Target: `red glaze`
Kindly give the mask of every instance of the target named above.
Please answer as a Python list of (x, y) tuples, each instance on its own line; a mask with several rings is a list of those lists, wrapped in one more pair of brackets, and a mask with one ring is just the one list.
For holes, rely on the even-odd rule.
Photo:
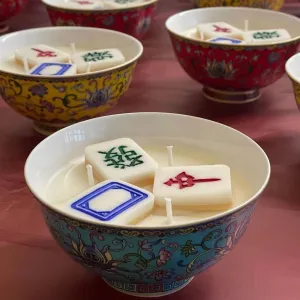
[(0, 3), (0, 23), (5, 21), (9, 19), (20, 12), (26, 4), (27, 0), (1, 0)]
[(179, 62), (182, 67), (188, 75), (205, 86), (221, 90), (242, 91), (257, 89), (270, 85), (284, 75), (285, 71), (285, 62), (298, 51), (300, 40), (285, 43), (272, 46), (246, 46), (242, 45), (236, 46), (200, 42), (180, 37), (174, 34), (170, 33), (170, 35), (174, 51)]
[(122, 32), (141, 39), (149, 29), (156, 7), (157, 2), (153, 3), (138, 7), (127, 9), (99, 11), (82, 11), (70, 10), (62, 8), (56, 8), (51, 6), (47, 6), (48, 14), (53, 25), (58, 26), (81, 26), (103, 28)]

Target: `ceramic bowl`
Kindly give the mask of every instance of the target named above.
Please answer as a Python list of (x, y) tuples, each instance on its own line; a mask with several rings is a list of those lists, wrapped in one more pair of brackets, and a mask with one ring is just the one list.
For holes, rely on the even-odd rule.
[(280, 10), (284, 3), (284, 0), (231, 0), (193, 0), (195, 1), (197, 6), (201, 8), (210, 7), (230, 6), (237, 7), (245, 7), (260, 8), (274, 10)]
[[(300, 41), (300, 19), (291, 15), (269, 10), (248, 8), (221, 7), (219, 8), (207, 8), (190, 10), (173, 15), (166, 22), (166, 26), (170, 36), (172, 44), (177, 60), (185, 71), (189, 76), (203, 85), (204, 96), (211, 100), (227, 103), (244, 103), (254, 101), (260, 97), (260, 89), (273, 83), (279, 79), (285, 72), (285, 63), (287, 59), (296, 53), (298, 49)], [(198, 40), (194, 38), (183, 35), (186, 31), (196, 27), (197, 23), (216, 22), (221, 20), (239, 28), (243, 29), (245, 20), (249, 20), (249, 29), (253, 30), (278, 28), (279, 26), (288, 30), (292, 38), (285, 42), (262, 45), (232, 45), (220, 44)]]
[[(104, 29), (77, 27), (50, 27), (21, 31), (0, 37), (0, 95), (7, 104), (22, 115), (33, 120), (35, 128), (39, 133), (49, 134), (58, 129), (83, 120), (93, 118), (101, 115), (117, 104), (118, 100), (127, 90), (131, 82), (135, 66), (143, 51), (143, 46), (139, 41), (129, 35)], [(44, 44), (54, 46), (65, 46), (65, 51), (70, 51), (69, 46), (71, 42), (75, 43), (78, 51), (108, 48), (119, 48), (123, 53), (126, 59), (124, 64), (106, 70), (69, 76), (37, 76), (21, 74), (19, 69), (11, 69), (11, 64), (3, 63), (4, 59), (12, 56), (16, 48), (20, 48), (29, 45)]]
[(0, 3), (0, 34), (4, 33), (4, 32), (8, 31), (9, 28), (8, 27), (4, 22), (8, 20), (19, 13), (24, 7), (27, 1), (28, 0), (1, 0)]
[[(53, 236), (61, 247), (74, 259), (82, 265), (98, 273), (112, 287), (125, 293), (142, 296), (161, 296), (178, 290), (188, 284), (193, 277), (216, 263), (232, 250), (246, 230), (258, 199), (268, 182), (270, 174), (270, 164), (264, 151), (252, 140), (243, 134), (227, 126), (211, 121), (190, 116), (162, 113), (133, 113), (107, 116), (82, 122), (63, 129), (48, 137), (37, 146), (28, 157), (25, 167), (25, 176), (28, 187), (41, 205), (44, 218)], [(169, 139), (189, 141), (207, 153), (214, 153), (218, 161), (230, 166), (232, 174), (234, 172), (247, 183), (247, 193), (236, 207), (225, 212), (182, 225), (157, 226), (153, 227), (129, 226), (114, 226), (93, 221), (89, 222), (63, 212), (53, 205), (54, 199), (45, 199), (45, 188), (53, 174), (69, 161), (81, 155), (87, 145), (124, 136), (136, 139), (150, 140), (159, 139), (169, 144)], [(174, 123), (180, 125), (174, 130)]]
[(80, 10), (61, 7), (61, 0), (42, 0), (46, 6), (51, 22), (55, 26), (76, 26), (93, 27), (109, 29), (125, 33), (140, 39), (144, 36), (150, 27), (154, 14), (158, 0), (150, 0), (141, 5), (129, 8), (98, 10)]
[(300, 67), (299, 69), (300, 63), (300, 53), (298, 53), (291, 57), (286, 63), (285, 69), (292, 83), (296, 102), (299, 109), (300, 109)]

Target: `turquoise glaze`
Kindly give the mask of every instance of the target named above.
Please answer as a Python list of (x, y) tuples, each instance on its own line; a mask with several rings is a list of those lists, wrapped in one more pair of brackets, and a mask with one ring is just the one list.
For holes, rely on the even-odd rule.
[(113, 287), (124, 292), (141, 296), (150, 294), (154, 296), (162, 293), (165, 294), (177, 290), (187, 284), (193, 277), (216, 263), (228, 253), (236, 244), (245, 231), (255, 207), (255, 201), (231, 214), (205, 223), (198, 223), (193, 225), (164, 229), (160, 228), (147, 230), (136, 228), (123, 230), (108, 226), (94, 225), (66, 217), (43, 206), (43, 212), (48, 226), (53, 236), (62, 248), (77, 262), (101, 275), (106, 282)]

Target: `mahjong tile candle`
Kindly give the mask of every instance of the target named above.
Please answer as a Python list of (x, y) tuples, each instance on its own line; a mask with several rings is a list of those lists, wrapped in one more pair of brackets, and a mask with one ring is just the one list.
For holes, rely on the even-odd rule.
[(296, 53), (300, 42), (300, 19), (288, 14), (262, 9), (225, 7), (208, 8), (196, 9), (179, 13), (172, 16), (167, 20), (166, 25), (177, 60), (190, 77), (202, 84), (205, 98), (222, 103), (239, 104), (251, 102), (260, 98), (261, 94), (260, 89), (274, 83), (283, 76), (285, 63), (289, 57)]
[(46, 6), (51, 23), (55, 26), (81, 26), (102, 28), (114, 30), (129, 34), (139, 39), (143, 38), (148, 31), (150, 27), (155, 11), (158, 0), (94, 0), (88, 1), (66, 0), (42, 0)]
[(50, 27), (21, 31), (0, 37), (0, 95), (7, 104), (24, 116), (33, 120), (35, 129), (43, 134), (49, 134), (65, 126), (87, 119), (100, 116), (117, 104), (118, 100), (127, 90), (131, 82), (136, 63), (143, 51), (143, 46), (139, 41), (128, 35), (113, 31), (102, 29), (75, 27)]
[(135, 142), (131, 139), (127, 138), (123, 138), (90, 145), (85, 150), (85, 162), (93, 167), (95, 176), (100, 180), (107, 179), (117, 179), (126, 181), (126, 182), (138, 184), (144, 183), (145, 185), (152, 184), (157, 167), (156, 161), (149, 155)]
[[(78, 123), (58, 131), (43, 141), (32, 151), (25, 165), (25, 176), (28, 186), (41, 206), (44, 218), (53, 236), (61, 247), (77, 262), (100, 275), (111, 287), (128, 294), (138, 296), (162, 296), (175, 292), (189, 284), (195, 276), (217, 262), (235, 246), (247, 227), (259, 196), (267, 185), (270, 174), (270, 166), (267, 156), (255, 142), (240, 132), (215, 122), (188, 116), (160, 113), (135, 113), (107, 116)], [(174, 132), (174, 124), (181, 124)]]

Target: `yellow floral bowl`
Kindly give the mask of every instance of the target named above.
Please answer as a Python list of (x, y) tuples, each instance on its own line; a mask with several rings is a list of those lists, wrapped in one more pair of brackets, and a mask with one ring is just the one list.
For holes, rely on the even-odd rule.
[[(39, 132), (47, 135), (59, 129), (80, 121), (100, 116), (116, 105), (119, 99), (127, 90), (131, 82), (133, 74), (138, 58), (142, 55), (143, 47), (141, 43), (133, 37), (119, 32), (103, 29), (80, 27), (51, 27), (26, 30), (6, 35), (0, 38), (0, 97), (11, 107), (22, 115), (33, 120), (35, 129)], [(65, 76), (47, 76), (29, 75), (24, 72), (23, 68), (14, 62), (13, 52), (18, 48), (39, 44), (44, 44), (56, 47), (67, 52), (71, 52), (70, 45), (74, 41), (77, 51), (111, 48), (117, 48), (121, 50), (127, 60), (121, 65), (101, 71)]]
[[(174, 52), (178, 61), (184, 70), (190, 77), (203, 85), (203, 93), (206, 98), (213, 101), (232, 104), (243, 104), (259, 99), (261, 95), (260, 89), (272, 84), (285, 74), (285, 62), (298, 51), (300, 43), (300, 19), (294, 16), (270, 10), (251, 8), (217, 7), (210, 8), (195, 9), (179, 13), (172, 16), (166, 21), (166, 26), (170, 36)], [(278, 28), (279, 24), (281, 28), (285, 28), (291, 34), (291, 39), (283, 42), (260, 44), (224, 44), (198, 40), (195, 29), (197, 24), (208, 22), (219, 22), (220, 20), (242, 29), (244, 25), (245, 20), (249, 20), (249, 30)]]
[(285, 66), (286, 72), (288, 75), (292, 83), (296, 102), (299, 110), (300, 110), (300, 53), (293, 55), (288, 61), (287, 61)]
[(209, 7), (228, 6), (241, 7), (245, 7), (260, 8), (274, 10), (280, 10), (284, 3), (284, 0), (195, 0), (196, 6), (201, 7), (199, 8)]

